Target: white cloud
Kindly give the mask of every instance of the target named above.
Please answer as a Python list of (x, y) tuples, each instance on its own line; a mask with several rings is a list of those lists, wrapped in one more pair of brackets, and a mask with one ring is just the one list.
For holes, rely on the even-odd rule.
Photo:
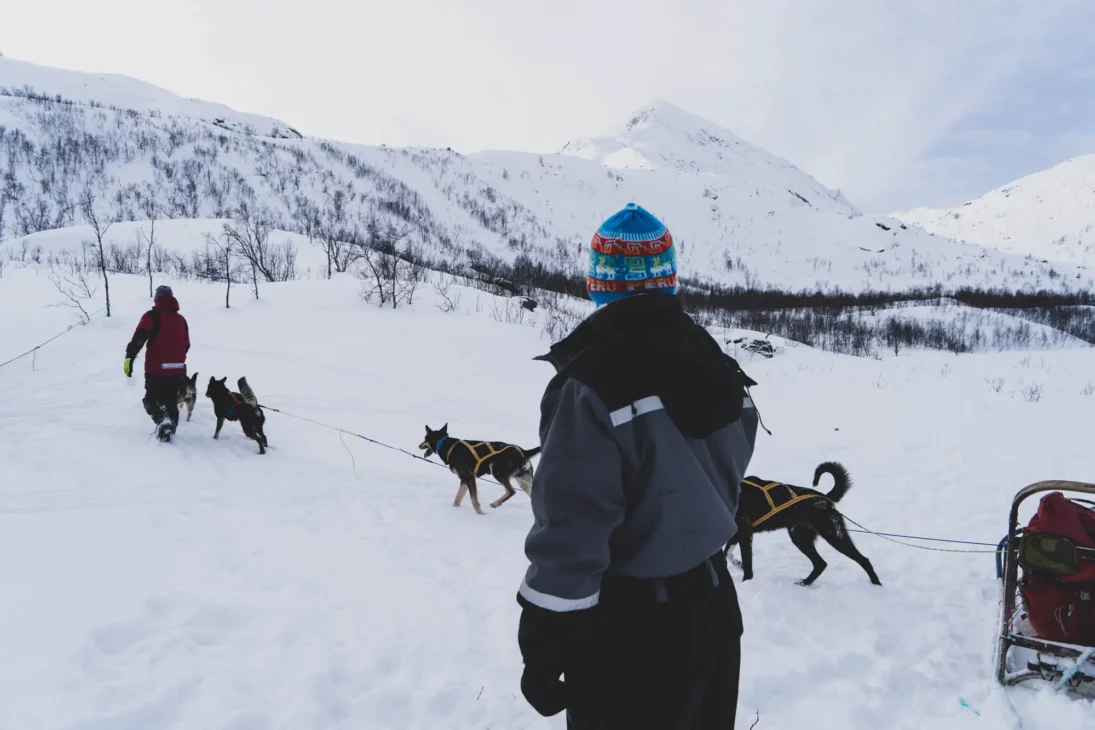
[(631, 110), (655, 97), (666, 98), (786, 157), (867, 208), (912, 205), (933, 183), (926, 157), (960, 121), (996, 105), (1016, 75), (1051, 56), (1053, 38), (1089, 11), (1084, 0), (915, 0), (832, 0), (666, 1), (513, 3), (507, 0), (314, 0), (305, 4), (280, 0), (178, 0), (171, 4), (121, 0), (42, 0), (5, 7), (0, 42), (10, 56), (41, 63), (130, 74), (176, 91), (283, 118), (307, 133), (369, 143), (439, 145), (468, 151), (496, 147), (548, 151), (573, 138), (591, 136), (623, 120)]

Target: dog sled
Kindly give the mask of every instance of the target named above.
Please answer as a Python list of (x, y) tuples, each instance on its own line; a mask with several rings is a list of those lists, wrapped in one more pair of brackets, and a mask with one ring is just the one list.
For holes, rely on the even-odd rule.
[[(1019, 490), (1012, 501), (1007, 536), (1000, 542), (997, 554), (997, 576), (1001, 586), (1000, 619), (995, 660), (996, 680), (1004, 687), (1037, 681), (1048, 683), (1058, 691), (1066, 691), (1090, 698), (1095, 697), (1095, 509), (1095, 484), (1063, 481), (1043, 481)], [(1037, 513), (1024, 528), (1018, 525), (1020, 506), (1029, 498), (1041, 494)]]

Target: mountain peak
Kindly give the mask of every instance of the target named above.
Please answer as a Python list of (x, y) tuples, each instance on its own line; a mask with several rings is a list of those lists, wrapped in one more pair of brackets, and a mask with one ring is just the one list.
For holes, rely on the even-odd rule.
[(679, 107), (665, 100), (657, 99), (633, 111), (624, 131), (631, 131), (642, 126), (652, 124), (661, 124), (669, 126), (676, 126), (680, 125), (695, 126), (696, 122), (705, 123), (702, 119), (691, 114)]
[(839, 192), (830, 190), (789, 162), (749, 142), (715, 123), (691, 113), (670, 102), (659, 99), (637, 108), (615, 134), (570, 142), (559, 150), (559, 154), (583, 158), (616, 170), (669, 170), (684, 174), (720, 176), (751, 185), (758, 189), (768, 189), (783, 194), (793, 190), (823, 206), (844, 214), (858, 215), (859, 211), (847, 203)]

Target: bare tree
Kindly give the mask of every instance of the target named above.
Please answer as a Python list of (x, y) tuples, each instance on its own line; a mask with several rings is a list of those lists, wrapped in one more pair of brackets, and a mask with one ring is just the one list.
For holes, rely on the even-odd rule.
[(260, 274), (269, 282), (276, 281), (270, 271), (270, 234), (273, 229), (272, 217), (268, 210), (253, 211), (249, 203), (241, 203), (234, 221), (223, 225), (223, 235), (237, 254), (243, 257), (250, 267), (254, 298), (259, 299), (258, 279)]
[[(301, 194), (295, 199), (296, 206), (291, 215), (291, 219), (296, 223), (297, 229), (307, 237), (310, 244), (314, 244), (320, 236), (321, 228), (320, 212), (317, 205)], [(328, 254), (328, 269), (327, 278), (331, 278), (331, 263), (330, 258)]]
[(404, 251), (404, 256), (397, 264), (397, 289), (395, 299), (405, 300), (408, 305), (412, 305), (415, 294), (420, 284), (427, 280), (427, 270), (421, 263), (420, 252), (409, 244)]
[(328, 278), (332, 278), (333, 272), (343, 273), (349, 270), (362, 256), (362, 248), (359, 232), (350, 227), (336, 227), (332, 225), (325, 225), (320, 230), (320, 240), (327, 257), (328, 269)]
[(426, 280), (426, 269), (419, 261), (418, 253), (410, 244), (400, 253), (396, 245), (408, 235), (407, 231), (390, 226), (382, 233), (374, 229), (370, 234), (369, 240), (374, 245), (360, 248), (360, 257), (363, 264), (357, 275), (365, 282), (363, 296), (367, 302), (377, 298), (381, 307), (390, 303), (393, 309), (402, 303), (413, 304), (413, 298), (420, 284)]
[(110, 293), (104, 237), (114, 221), (110, 216), (102, 211), (100, 199), (93, 190), (89, 180), (85, 185), (80, 197), (80, 207), (85, 220), (91, 227), (95, 239), (93, 243), (97, 248), (98, 265), (104, 282), (105, 292), (105, 310), (107, 318), (111, 316)]
[(213, 250), (213, 259), (219, 272), (222, 272), (226, 286), (225, 304), (226, 309), (230, 309), (230, 294), (232, 279), (233, 247), (233, 239), (225, 235), (218, 238), (206, 232), (204, 236), (208, 246)]
[(85, 271), (74, 258), (65, 258), (61, 263), (61, 272), (51, 264), (50, 280), (59, 293), (63, 296), (64, 300), (57, 305), (76, 309), (79, 313), (81, 323), (86, 324), (90, 321), (90, 315), (85, 304), (89, 304), (96, 294), (96, 287), (88, 279)]
[[(379, 305), (383, 307), (389, 301), (390, 295), (394, 292), (395, 282), (395, 257), (388, 254), (365, 249), (362, 256), (362, 265), (357, 274), (363, 282), (362, 296), (367, 301), (371, 301), (375, 298), (379, 299)], [(393, 307), (397, 304), (393, 300)]]
[(141, 199), (140, 203), (142, 211), (149, 222), (149, 232), (145, 235), (143, 227), (137, 232), (139, 236), (143, 235), (147, 246), (146, 268), (149, 281), (149, 286), (150, 298), (154, 296), (154, 288), (152, 272), (152, 254), (155, 243), (155, 228), (158, 206), (155, 198), (151, 190), (148, 195)]

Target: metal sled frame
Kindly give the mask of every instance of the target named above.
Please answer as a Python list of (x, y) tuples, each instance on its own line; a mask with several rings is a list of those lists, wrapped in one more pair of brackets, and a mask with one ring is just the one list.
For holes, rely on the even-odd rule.
[(1019, 647), (1081, 663), (1089, 647), (1082, 646), (1018, 635), (1012, 632), (1012, 623), (1016, 609), (1019, 561), (1019, 538), (1018, 513), (1021, 504), (1031, 496), (1050, 491), (1072, 492), (1095, 495), (1095, 484), (1055, 480), (1035, 483), (1022, 489), (1015, 495), (1010, 512), (1008, 534), (1001, 542), (997, 558), (997, 573), (1003, 579), (999, 631), (995, 660), (997, 681), (1004, 686), (1011, 686), (1033, 679), (1046, 679), (1042, 671), (1028, 670), (1008, 673), (1007, 668), (1007, 655), (1010, 647)]

